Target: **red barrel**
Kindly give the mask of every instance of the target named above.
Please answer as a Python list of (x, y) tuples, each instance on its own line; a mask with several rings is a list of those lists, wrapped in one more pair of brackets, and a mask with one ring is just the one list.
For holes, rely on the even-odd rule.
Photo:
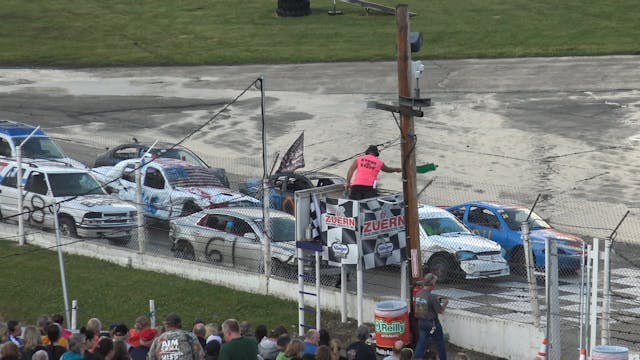
[(410, 340), (409, 320), (408, 307), (405, 301), (399, 300), (386, 300), (388, 301), (377, 302), (375, 310), (375, 330), (376, 352), (379, 354), (385, 355), (390, 354), (396, 340), (402, 340), (407, 344)]

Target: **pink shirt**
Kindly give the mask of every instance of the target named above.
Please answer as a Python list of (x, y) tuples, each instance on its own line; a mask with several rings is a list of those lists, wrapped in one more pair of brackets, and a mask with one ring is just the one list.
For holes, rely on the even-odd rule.
[(357, 166), (355, 175), (353, 180), (351, 182), (351, 186), (356, 185), (373, 186), (381, 169), (383, 165), (383, 161), (377, 157), (371, 154), (367, 154), (356, 159)]

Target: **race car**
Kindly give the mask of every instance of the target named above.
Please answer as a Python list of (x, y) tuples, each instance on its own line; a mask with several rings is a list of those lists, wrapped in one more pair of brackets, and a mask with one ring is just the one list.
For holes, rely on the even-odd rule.
[[(346, 184), (345, 178), (333, 174), (321, 172), (284, 172), (271, 175), (268, 179), (268, 184), (270, 191), (270, 208), (284, 211), (290, 214), (294, 214), (295, 209), (294, 198), (295, 191), (335, 184)], [(250, 179), (241, 191), (258, 198), (262, 198), (262, 194), (260, 184), (262, 180), (254, 179)]]
[(504, 250), (495, 242), (474, 234), (454, 216), (446, 210), (437, 207), (426, 205), (419, 205), (418, 214), (420, 226), (420, 244), (422, 260), (425, 273), (434, 273), (442, 281), (449, 281), (456, 278), (473, 279), (488, 278), (506, 276), (510, 274), (509, 266), (504, 257)]
[(215, 176), (219, 178), (225, 187), (229, 187), (229, 182), (224, 168), (212, 168), (198, 155), (189, 149), (180, 145), (162, 142), (151, 144), (134, 141), (133, 143), (128, 143), (119, 145), (107, 150), (96, 157), (93, 167), (112, 166), (124, 160), (140, 158), (144, 156), (151, 158), (157, 157), (179, 159), (201, 167), (211, 168)]
[[(162, 220), (168, 220), (175, 217), (184, 216), (209, 208), (235, 206), (260, 206), (262, 202), (252, 197), (225, 187), (210, 169), (197, 166), (181, 160), (166, 158), (158, 158), (149, 160), (145, 158), (141, 167), (142, 199), (144, 203), (144, 215)], [(138, 159), (123, 160), (114, 166), (100, 167), (92, 169), (98, 180), (102, 182), (107, 190), (121, 199), (136, 202), (135, 170)]]
[[(493, 240), (502, 246), (506, 252), (506, 258), (511, 265), (512, 272), (522, 275), (526, 274), (525, 256), (522, 238), (521, 225), (528, 218), (530, 211), (526, 207), (519, 205), (480, 201), (473, 201), (446, 208), (475, 233), (486, 238)], [(545, 261), (544, 242), (546, 238), (556, 242), (558, 249), (558, 265), (560, 273), (575, 273), (581, 266), (583, 240), (578, 236), (555, 229), (536, 213), (532, 212), (528, 220), (535, 267), (539, 269), (544, 269)]]

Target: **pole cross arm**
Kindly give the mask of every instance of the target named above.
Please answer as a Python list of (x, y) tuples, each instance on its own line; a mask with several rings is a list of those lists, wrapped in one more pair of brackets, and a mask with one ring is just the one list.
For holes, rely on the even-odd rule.
[(421, 117), (425, 116), (424, 115), (423, 111), (414, 109), (412, 107), (403, 105), (397, 106), (399, 105), (393, 105), (385, 104), (374, 101), (367, 101), (367, 108), (372, 108), (391, 112), (398, 113), (409, 116)]
[(399, 96), (399, 104), (403, 106), (416, 107), (420, 108), (424, 107), (428, 107), (431, 106), (431, 99), (429, 98), (415, 98), (409, 97)]

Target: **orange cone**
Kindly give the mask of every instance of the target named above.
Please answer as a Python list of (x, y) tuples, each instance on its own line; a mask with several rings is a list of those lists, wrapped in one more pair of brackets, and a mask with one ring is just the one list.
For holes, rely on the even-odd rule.
[(579, 360), (586, 360), (586, 349), (584, 348), (582, 348), (580, 352), (580, 356)]
[(547, 344), (548, 343), (547, 338), (544, 338), (539, 351), (537, 355), (537, 360), (546, 360), (547, 358), (546, 350)]

